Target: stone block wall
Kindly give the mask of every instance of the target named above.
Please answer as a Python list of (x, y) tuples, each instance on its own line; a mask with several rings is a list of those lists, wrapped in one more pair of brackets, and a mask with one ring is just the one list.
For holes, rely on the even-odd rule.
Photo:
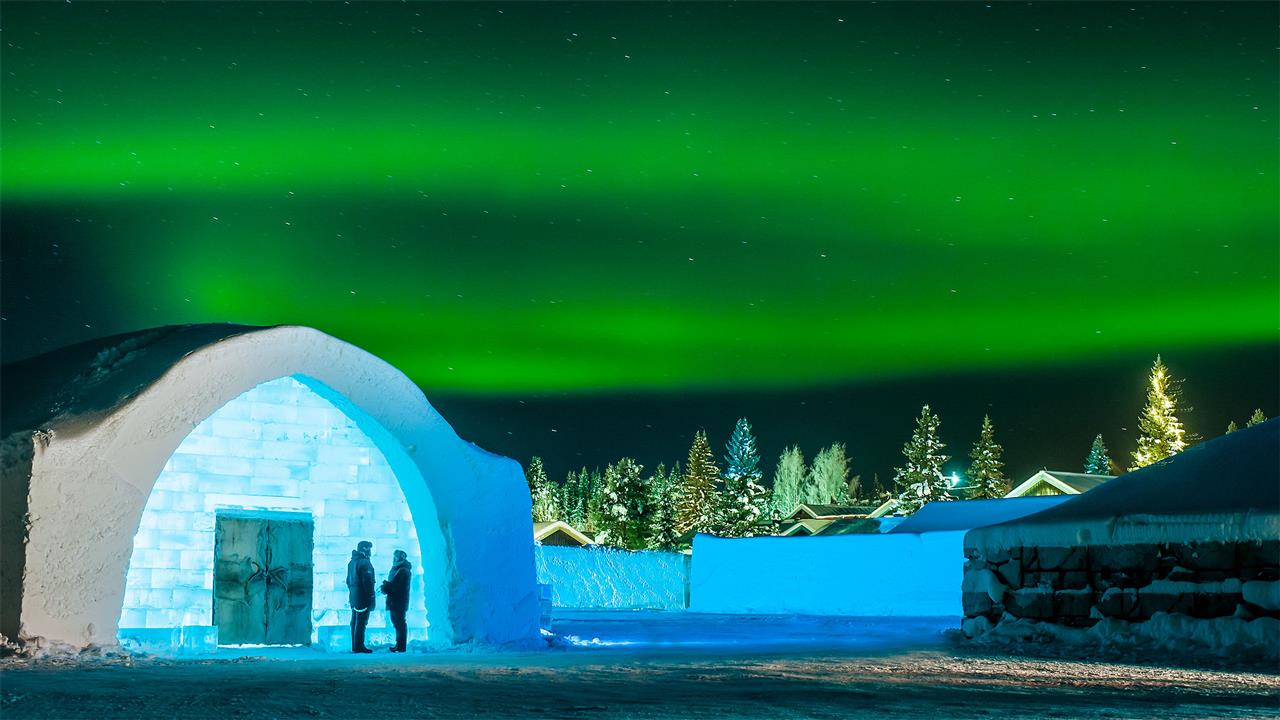
[(990, 627), (1006, 620), (1030, 620), (1086, 629), (1107, 618), (1141, 623), (1162, 612), (1200, 619), (1235, 617), (1244, 619), (1280, 617), (1280, 540), (1250, 542), (1163, 543), (1055, 547), (967, 548), (962, 600), (967, 627)]

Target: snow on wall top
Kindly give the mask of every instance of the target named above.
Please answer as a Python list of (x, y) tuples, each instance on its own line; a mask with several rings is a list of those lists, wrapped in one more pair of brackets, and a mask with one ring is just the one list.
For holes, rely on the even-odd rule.
[(108, 414), (163, 376), (174, 364), (197, 350), (235, 336), (272, 328), (230, 324), (197, 324), (167, 326), (95, 339), (0, 367), (0, 438), (16, 432), (42, 430), (77, 417)]
[(941, 502), (937, 501), (928, 503), (886, 533), (915, 533), (937, 531), (967, 530), (1016, 519), (1039, 512), (1062, 503), (1072, 496), (1045, 496)]
[(1156, 542), (1209, 538), (1226, 542), (1280, 537), (1280, 419), (1275, 419), (1201, 443), (1159, 463), (1124, 475), (1047, 510), (1022, 518), (971, 531), (966, 538), (966, 546), (1014, 546), (1024, 544), (1067, 543), (1084, 544)]

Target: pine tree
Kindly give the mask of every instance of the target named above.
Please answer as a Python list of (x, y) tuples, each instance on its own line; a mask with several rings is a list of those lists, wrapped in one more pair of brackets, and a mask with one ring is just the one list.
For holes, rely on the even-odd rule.
[(1084, 472), (1089, 474), (1104, 475), (1111, 475), (1111, 461), (1106, 447), (1103, 441), (1102, 435), (1098, 434), (1093, 441), (1091, 448), (1085, 462), (1084, 468)]
[(603, 508), (605, 503), (603, 478), (598, 468), (593, 469), (587, 474), (584, 467), (584, 479), (583, 488), (585, 513), (584, 524), (586, 531), (593, 533), (599, 532), (603, 527), (604, 522), (603, 515)]
[(754, 535), (756, 526), (768, 511), (768, 492), (761, 483), (762, 473), (759, 467), (760, 459), (750, 425), (745, 417), (737, 421), (735, 429), (726, 446), (724, 481), (724, 492), (719, 496), (720, 504), (717, 514), (717, 533), (725, 537), (748, 537)]
[(648, 500), (648, 492), (641, 474), (644, 467), (632, 459), (624, 457), (616, 463), (607, 466), (604, 475), (600, 507), (600, 541), (606, 544), (629, 549), (639, 549), (644, 547), (644, 536), (647, 530), (645, 523), (645, 506)]
[(557, 490), (547, 477), (541, 458), (536, 456), (531, 459), (530, 464), (526, 472), (526, 479), (531, 491), (533, 521), (538, 522), (551, 522), (561, 519), (562, 513)]
[(804, 489), (803, 502), (822, 504), (839, 504), (848, 502), (849, 472), (849, 464), (844, 443), (835, 443), (820, 451), (815, 457), (809, 473), (810, 478)]
[(1239, 428), (1238, 424), (1234, 420), (1230, 420), (1226, 429), (1226, 434), (1232, 433), (1238, 430)]
[(658, 550), (672, 551), (680, 548), (680, 533), (677, 528), (677, 510), (680, 486), (680, 472), (678, 463), (669, 473), (660, 463), (650, 483), (650, 502), (653, 509), (650, 516), (647, 540), (647, 547)]
[(898, 507), (906, 513), (913, 513), (929, 501), (954, 500), (950, 493), (941, 467), (950, 458), (941, 452), (945, 446), (938, 437), (939, 419), (925, 404), (916, 423), (916, 428), (910, 440), (904, 446), (902, 451), (906, 461), (904, 468), (897, 468), (894, 480), (897, 491)]
[(1247, 422), (1246, 427), (1252, 427), (1266, 421), (1266, 417), (1260, 408), (1254, 410), (1254, 412)]
[(698, 532), (709, 532), (714, 528), (717, 505), (717, 481), (720, 475), (704, 430), (699, 430), (689, 451), (687, 463), (683, 477), (677, 513), (677, 527), (682, 535), (691, 530)]
[(569, 471), (560, 487), (560, 503), (562, 510), (562, 519), (569, 524), (577, 528), (581, 528), (583, 524), (583, 515), (580, 503), (579, 484), (577, 471)]
[(1147, 404), (1139, 418), (1140, 435), (1137, 450), (1132, 454), (1133, 460), (1130, 470), (1136, 470), (1150, 465), (1180, 452), (1187, 446), (1186, 432), (1182, 423), (1177, 416), (1178, 387), (1180, 383), (1174, 380), (1158, 355), (1151, 372), (1147, 396)]
[(802, 495), (808, 473), (802, 453), (797, 446), (791, 446), (783, 451), (779, 458), (774, 475), (772, 502), (774, 512), (781, 517), (789, 516), (803, 500)]
[(1001, 459), (1003, 448), (994, 440), (994, 431), (989, 416), (984, 415), (979, 437), (970, 454), (971, 464), (968, 472), (970, 486), (974, 488), (974, 498), (983, 499), (1002, 498), (1011, 490), (1008, 478), (1002, 473), (1003, 463)]

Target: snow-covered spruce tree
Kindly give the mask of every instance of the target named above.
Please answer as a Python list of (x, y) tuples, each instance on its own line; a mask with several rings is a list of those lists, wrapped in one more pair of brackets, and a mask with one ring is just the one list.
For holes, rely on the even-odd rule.
[(1178, 416), (1178, 381), (1174, 380), (1158, 355), (1151, 372), (1147, 394), (1147, 403), (1139, 417), (1140, 434), (1137, 450), (1132, 453), (1133, 462), (1129, 469), (1136, 470), (1150, 465), (1180, 452), (1187, 447), (1186, 431)]
[(580, 501), (579, 482), (579, 475), (577, 471), (569, 471), (560, 487), (560, 502), (564, 521), (577, 528), (582, 528), (584, 515)]
[(761, 483), (762, 473), (759, 468), (760, 458), (750, 425), (746, 418), (740, 418), (726, 446), (724, 481), (724, 491), (721, 495), (717, 521), (717, 533), (725, 537), (749, 537), (754, 535), (757, 524), (765, 517), (768, 505), (767, 491)]
[(677, 527), (682, 535), (691, 530), (698, 532), (709, 532), (714, 528), (717, 503), (717, 484), (719, 472), (705, 432), (699, 430), (690, 449), (681, 485), (679, 501), (677, 508)]
[(549, 481), (540, 457), (535, 456), (531, 459), (530, 464), (526, 472), (526, 478), (530, 489), (532, 501), (532, 513), (534, 522), (551, 522), (562, 519), (562, 512), (556, 487)]
[(1003, 497), (1011, 490), (1009, 481), (1002, 471), (1004, 465), (1001, 459), (1003, 447), (995, 441), (993, 427), (988, 415), (984, 415), (979, 437), (970, 454), (971, 462), (968, 472), (970, 486), (974, 488), (974, 499), (990, 499)]
[(583, 487), (585, 510), (584, 526), (586, 531), (593, 533), (599, 532), (603, 526), (604, 488), (603, 478), (598, 468), (593, 469), (587, 474), (584, 467)]
[(774, 473), (772, 499), (773, 512), (781, 517), (788, 517), (802, 501), (802, 493), (808, 474), (803, 456), (798, 446), (792, 446), (785, 449), (780, 456)]
[(821, 504), (841, 504), (849, 501), (849, 462), (844, 443), (834, 443), (819, 452), (814, 458), (809, 474), (809, 479), (803, 491), (803, 502)]
[(632, 459), (625, 457), (607, 467), (604, 474), (601, 507), (600, 541), (605, 544), (628, 549), (639, 549), (645, 546), (644, 536), (647, 528), (643, 522), (648, 495), (642, 474), (643, 466)]
[(1101, 434), (1098, 434), (1094, 439), (1084, 466), (1084, 472), (1089, 474), (1104, 475), (1111, 475), (1111, 460)]
[(1266, 416), (1260, 408), (1255, 410), (1247, 422), (1245, 427), (1252, 427), (1266, 421)]
[(680, 472), (678, 463), (669, 473), (661, 463), (649, 483), (650, 499), (652, 510), (649, 516), (649, 524), (647, 540), (647, 546), (652, 549), (671, 551), (679, 549), (680, 543), (680, 533), (677, 527), (677, 513), (678, 495), (680, 488)]
[(929, 501), (952, 500), (941, 466), (950, 458), (941, 452), (945, 446), (940, 440), (938, 434), (940, 419), (932, 413), (929, 406), (925, 404), (916, 422), (916, 428), (911, 438), (904, 446), (902, 451), (906, 462), (905, 467), (897, 468), (894, 480), (897, 492), (898, 508), (907, 513), (913, 513)]

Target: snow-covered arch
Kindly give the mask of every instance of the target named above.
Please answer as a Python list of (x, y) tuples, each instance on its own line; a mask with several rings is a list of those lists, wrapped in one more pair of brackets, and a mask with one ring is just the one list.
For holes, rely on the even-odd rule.
[[(26, 537), (16, 536), (11, 522), (4, 523), (5, 632), (29, 640), (78, 646), (115, 644), (133, 542), (149, 495), (166, 462), (195, 426), (244, 392), (278, 378), (299, 376), (356, 422), (392, 464), (417, 527), (423, 560), (435, 581), (424, 590), (433, 644), (521, 642), (537, 636), (537, 604), (528, 491), (519, 465), (461, 440), (409, 378), (371, 354), (312, 329), (300, 327), (183, 326), (124, 336), (28, 362), (14, 374), (25, 379), (24, 391), (14, 393), (36, 407), (13, 407), (27, 430), (5, 430), (4, 500), (19, 497), (18, 489), (26, 486)], [(8, 580), (21, 577), (20, 602), (15, 602)], [(60, 367), (78, 361), (78, 373)]]

